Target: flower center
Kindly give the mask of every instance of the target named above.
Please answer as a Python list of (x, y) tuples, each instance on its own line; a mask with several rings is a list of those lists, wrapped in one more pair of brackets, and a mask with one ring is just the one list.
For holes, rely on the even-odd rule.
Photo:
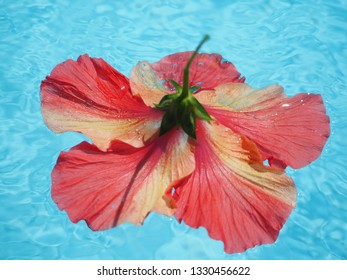
[(192, 62), (202, 45), (210, 38), (207, 34), (200, 43), (188, 61), (184, 69), (183, 78), (183, 87), (173, 80), (169, 80), (176, 90), (177, 93), (165, 95), (158, 104), (155, 104), (155, 107), (165, 112), (161, 123), (160, 132), (161, 136), (176, 126), (181, 126), (184, 131), (192, 138), (196, 139), (196, 118), (209, 121), (213, 119), (211, 117), (197, 99), (193, 96), (193, 92), (200, 88), (197, 86), (189, 87), (189, 69)]

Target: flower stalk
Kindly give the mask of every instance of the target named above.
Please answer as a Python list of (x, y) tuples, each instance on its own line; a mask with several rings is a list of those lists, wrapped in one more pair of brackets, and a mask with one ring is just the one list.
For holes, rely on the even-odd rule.
[(189, 87), (189, 72), (190, 66), (203, 44), (210, 38), (207, 34), (197, 47), (185, 66), (183, 76), (183, 87), (173, 80), (169, 80), (176, 90), (177, 93), (165, 95), (158, 104), (154, 104), (156, 108), (165, 112), (161, 124), (160, 131), (160, 135), (162, 135), (169, 131), (173, 128), (179, 126), (192, 138), (196, 139), (196, 118), (208, 121), (213, 119), (212, 118), (200, 103), (193, 95), (194, 92), (200, 88), (197, 86)]

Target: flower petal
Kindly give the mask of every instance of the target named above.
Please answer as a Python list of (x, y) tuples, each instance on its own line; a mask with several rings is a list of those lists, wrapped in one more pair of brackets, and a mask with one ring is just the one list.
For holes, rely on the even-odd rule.
[(318, 158), (330, 134), (329, 118), (326, 114), (324, 105), (320, 95), (306, 93), (302, 93), (292, 97), (286, 97), (281, 86), (275, 85), (260, 89), (253, 89), (246, 84), (236, 83), (229, 83), (216, 87), (215, 91), (202, 92), (197, 95), (201, 95), (199, 101), (203, 103), (210, 114), (212, 116), (221, 123), (236, 132), (246, 136), (256, 143), (262, 154), (264, 159), (268, 159), (271, 164), (283, 167), (288, 165), (294, 168), (300, 168), (308, 164)]
[(112, 140), (119, 139), (137, 147), (142, 146), (156, 134), (160, 125), (162, 113), (146, 106), (141, 99), (132, 96), (128, 79), (100, 58), (91, 58), (87, 55), (81, 55), (77, 61), (68, 60), (56, 66), (48, 77), (41, 83), (41, 96), (42, 112), (47, 126), (53, 131), (57, 133), (68, 131), (75, 131), (80, 132), (91, 138), (94, 143), (102, 150), (106, 150)]
[(154, 107), (154, 104), (158, 104), (164, 95), (170, 94), (171, 92), (163, 83), (158, 77), (154, 71), (149, 62), (143, 61), (138, 63), (133, 69), (130, 76), (130, 83), (133, 94), (138, 97), (142, 98), (146, 105), (149, 106)]
[[(201, 90), (214, 88), (219, 85), (230, 82), (243, 82), (244, 80), (233, 64), (227, 61), (223, 60), (222, 56), (218, 54), (199, 53), (194, 59), (190, 68), (190, 86), (200, 86)], [(158, 62), (151, 65), (161, 81), (162, 80), (174, 79), (178, 84), (183, 84), (183, 70), (193, 53), (194, 52), (183, 52), (170, 55), (163, 58)], [(171, 87), (171, 84), (166, 84)]]
[(94, 145), (84, 142), (73, 148), (68, 152), (62, 152), (52, 174), (52, 198), (62, 210), (66, 210), (71, 220), (75, 222), (84, 219), (93, 230), (102, 230), (110, 228), (125, 222), (130, 222), (136, 224), (141, 224), (150, 211), (155, 210), (165, 214), (172, 214), (172, 205), (164, 203), (163, 196), (167, 187), (172, 183), (190, 174), (194, 167), (194, 158), (188, 138), (182, 131), (174, 130), (157, 139), (149, 145), (141, 148), (135, 148), (123, 143), (115, 141), (112, 145), (112, 151), (104, 152), (97, 149)]
[[(261, 158), (254, 143), (234, 133), (229, 129), (216, 123), (199, 122), (197, 132), (198, 143), (195, 150), (196, 168), (191, 175), (173, 184), (167, 191), (167, 195), (172, 197), (176, 203), (177, 208), (175, 216), (194, 228), (205, 227), (212, 238), (224, 241), (225, 251), (229, 253), (241, 252), (247, 249), (263, 243), (271, 243), (275, 241), (281, 228), (295, 205), (296, 193), (293, 181), (280, 170), (263, 166)], [(172, 187), (175, 191), (172, 196)]]
[[(131, 82), (131, 87), (134, 94), (142, 97), (145, 103), (149, 106), (159, 103), (160, 99), (166, 94), (175, 92), (173, 85), (168, 81), (171, 79), (177, 82), (178, 84), (183, 85), (183, 71), (186, 64), (194, 52), (180, 52), (165, 57), (155, 63), (151, 64), (145, 61), (137, 64), (133, 70), (130, 78)], [(190, 70), (190, 86), (199, 86), (200, 90), (211, 89), (221, 84), (231, 82), (242, 82), (245, 80), (240, 74), (232, 63), (223, 60), (221, 56), (217, 54), (211, 54), (201, 53), (196, 56), (191, 65)]]

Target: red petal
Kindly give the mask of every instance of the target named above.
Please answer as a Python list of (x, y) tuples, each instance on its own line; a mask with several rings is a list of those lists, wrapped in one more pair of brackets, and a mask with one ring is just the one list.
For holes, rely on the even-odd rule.
[[(326, 114), (324, 105), (320, 95), (303, 93), (292, 97), (286, 97), (281, 86), (271, 86), (257, 90), (253, 89), (245, 84), (233, 84), (229, 83), (216, 88), (214, 98), (211, 91), (198, 93), (204, 96), (209, 96), (209, 100), (206, 108), (211, 115), (221, 123), (236, 132), (246, 136), (254, 142), (255, 142), (263, 155), (264, 159), (269, 159), (270, 164), (280, 167), (284, 167), (288, 165), (294, 168), (300, 168), (308, 164), (318, 158), (330, 134), (329, 118)], [(200, 100), (203, 104), (205, 100)]]
[(146, 106), (141, 99), (132, 96), (128, 79), (100, 58), (90, 58), (87, 54), (79, 57), (77, 61), (68, 60), (56, 66), (48, 77), (41, 83), (42, 105), (42, 110), (46, 125), (55, 132), (74, 131), (81, 132), (92, 139), (99, 148), (106, 150), (112, 140), (119, 139), (135, 146), (141, 146), (157, 132), (162, 114)]
[[(190, 67), (190, 86), (200, 86), (201, 90), (206, 89), (211, 89), (221, 84), (229, 82), (243, 82), (244, 78), (239, 76), (240, 74), (232, 63), (223, 60), (222, 56), (218, 54), (211, 54), (201, 53), (195, 57)], [(190, 57), (192, 56), (193, 52), (180, 52), (164, 57), (158, 62), (154, 63), (151, 65), (160, 80), (166, 80), (171, 79), (175, 80), (178, 84), (183, 85), (183, 71), (186, 64)], [(167, 84), (171, 87), (173, 85)]]
[[(225, 251), (229, 253), (241, 252), (247, 249), (263, 243), (271, 243), (275, 241), (282, 227), (295, 204), (295, 188), (292, 180), (279, 170), (263, 166), (260, 156), (254, 144), (245, 138), (237, 135), (221, 125), (204, 123), (199, 125), (197, 132), (198, 144), (195, 151), (196, 168), (190, 176), (179, 181), (172, 185), (175, 191), (172, 197), (175, 201), (177, 209), (175, 215), (178, 219), (195, 228), (202, 226), (206, 228), (211, 237), (223, 241), (225, 246)], [(171, 195), (172, 190), (168, 189), (167, 195)]]
[(52, 174), (52, 198), (58, 204), (59, 208), (66, 211), (72, 221), (86, 220), (87, 224), (94, 230), (104, 230), (125, 222), (131, 222), (135, 224), (141, 224), (150, 211), (154, 210), (166, 214), (173, 214), (172, 204), (164, 204), (163, 196), (168, 185), (179, 179), (188, 175), (194, 169), (194, 158), (186, 135), (181, 132), (174, 130), (157, 139), (149, 145), (141, 148), (135, 148), (117, 141), (112, 144), (112, 149), (108, 152), (102, 152), (93, 145), (84, 142), (73, 148), (68, 152), (62, 152)]
[[(131, 87), (134, 94), (140, 96), (148, 106), (159, 103), (162, 97), (167, 94), (174, 92), (175, 90), (171, 83), (167, 80), (171, 79), (177, 82), (178, 84), (183, 85), (183, 71), (186, 64), (193, 52), (182, 52), (167, 56), (155, 63), (151, 64), (145, 61), (138, 63), (131, 72)], [(193, 61), (190, 68), (190, 86), (199, 86), (200, 90), (207, 89), (211, 89), (221, 84), (229, 82), (243, 82), (244, 78), (239, 76), (240, 74), (232, 63), (223, 60), (221, 56), (217, 54), (209, 54), (203, 53), (197, 55)]]

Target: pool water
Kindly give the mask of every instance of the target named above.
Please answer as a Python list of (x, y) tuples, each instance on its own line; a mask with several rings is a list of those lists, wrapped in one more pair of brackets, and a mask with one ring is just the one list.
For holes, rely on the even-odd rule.
[[(347, 259), (347, 174), (346, 169), (347, 149), (346, 138), (347, 86), (347, 1), (290, 1), (268, 0), (256, 5), (253, 1), (186, 1), (182, 0), (150, 1), (111, 1), (93, 0), (59, 1), (38, 0), (22, 1), (0, 0), (0, 139), (0, 259)], [(298, 190), (297, 206), (284, 226), (276, 243), (257, 247), (240, 254), (226, 254), (220, 241), (211, 240), (203, 228), (196, 230), (167, 217), (151, 214), (140, 228), (129, 223), (104, 232), (92, 232), (83, 221), (73, 225), (64, 212), (59, 210), (50, 197), (50, 175), (60, 151), (69, 149), (86, 138), (76, 133), (54, 134), (44, 124), (40, 110), (39, 84), (56, 64), (84, 53), (103, 58), (120, 71), (128, 76), (133, 66), (140, 60), (156, 61), (167, 54), (194, 49), (205, 33), (212, 37), (203, 47), (203, 51), (219, 53), (226, 59), (233, 62), (249, 84), (256, 88), (275, 83), (281, 84), (289, 95), (304, 92), (322, 93), (331, 121), (331, 135), (319, 159), (303, 169), (287, 171), (294, 180)]]

